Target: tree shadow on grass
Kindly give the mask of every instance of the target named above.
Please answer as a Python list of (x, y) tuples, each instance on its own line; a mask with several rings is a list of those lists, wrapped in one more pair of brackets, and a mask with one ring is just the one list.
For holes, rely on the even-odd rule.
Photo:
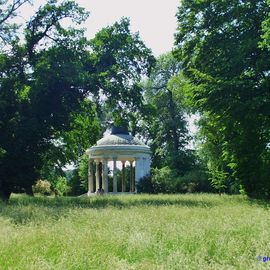
[(19, 198), (11, 199), (8, 204), (11, 206), (30, 205), (51, 207), (68, 208), (90, 208), (97, 209), (109, 207), (122, 208), (138, 207), (149, 206), (159, 206), (159, 207), (172, 205), (176, 206), (189, 207), (211, 207), (218, 204), (210, 200), (201, 198), (199, 199), (188, 199), (180, 195), (171, 197), (167, 195), (151, 195), (150, 194), (148, 198), (147, 195), (141, 196), (132, 195), (130, 196), (104, 196), (82, 197), (54, 197), (56, 198), (48, 197), (33, 197), (23, 196), (23, 199)]
[(13, 223), (19, 225), (24, 225), (31, 222), (37, 224), (42, 223), (48, 220), (56, 221), (69, 215), (71, 210), (86, 209), (92, 209), (101, 210), (106, 208), (125, 209), (136, 207), (140, 207), (144, 208), (151, 207), (162, 207), (171, 206), (193, 208), (209, 208), (217, 205), (217, 202), (214, 203), (206, 199), (198, 198), (193, 200), (179, 196), (174, 196), (170, 197), (165, 195), (163, 198), (159, 195), (155, 196), (127, 196), (120, 197), (114, 196), (94, 196), (89, 198), (87, 197), (65, 197), (57, 198), (39, 197), (17, 196), (13, 198), (6, 204), (0, 204), (0, 216), (3, 216), (9, 219)]
[(269, 208), (270, 210), (270, 200), (268, 199), (262, 199), (252, 198), (248, 198), (247, 200), (250, 205), (252, 205), (259, 206), (268, 210)]

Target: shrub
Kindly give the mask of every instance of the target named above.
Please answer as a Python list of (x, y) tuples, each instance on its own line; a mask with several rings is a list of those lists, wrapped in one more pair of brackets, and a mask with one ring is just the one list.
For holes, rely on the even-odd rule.
[(168, 167), (167, 166), (162, 168), (161, 169), (155, 168), (151, 170), (151, 175), (148, 175), (140, 179), (139, 183), (137, 185), (137, 191), (140, 193), (175, 193), (174, 190), (176, 176), (175, 172)]
[(199, 169), (195, 169), (189, 172), (183, 176), (177, 176), (176, 172), (168, 167), (164, 167), (160, 169), (155, 168), (151, 170), (151, 175), (148, 175), (142, 178), (137, 185), (137, 191), (140, 193), (181, 193), (204, 192), (210, 192), (214, 191), (208, 178), (208, 174), (203, 170)]
[(152, 177), (150, 173), (149, 175), (147, 175), (140, 179), (140, 180), (137, 184), (137, 192), (140, 193), (155, 193), (154, 190), (153, 184), (152, 181)]
[(63, 195), (67, 195), (67, 193), (71, 191), (71, 190), (70, 186), (69, 186), (66, 178), (64, 177), (58, 177), (55, 187), (55, 189), (57, 192), (57, 194), (63, 196)]
[(176, 179), (176, 188), (177, 192), (183, 193), (204, 192), (213, 192), (214, 190), (209, 180), (209, 176), (204, 170), (200, 169), (195, 169)]
[(155, 193), (175, 193), (175, 180), (177, 176), (175, 171), (174, 171), (167, 166), (160, 169), (159, 169), (156, 168), (152, 170), (152, 178), (153, 186)]
[(51, 195), (52, 192), (51, 187), (51, 183), (49, 181), (45, 180), (38, 180), (36, 184), (33, 186), (32, 187), (34, 193), (39, 193), (43, 195)]

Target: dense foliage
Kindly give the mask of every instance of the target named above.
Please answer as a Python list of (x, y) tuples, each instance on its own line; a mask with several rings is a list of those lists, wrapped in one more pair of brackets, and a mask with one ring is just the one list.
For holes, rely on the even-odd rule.
[[(0, 6), (4, 11), (0, 16), (1, 34), (8, 44), (0, 51), (0, 197), (7, 199), (12, 191), (24, 191), (28, 194), (32, 194), (32, 185), (40, 177), (50, 180), (54, 186), (63, 185), (63, 167), (68, 163), (72, 162), (77, 166), (85, 149), (94, 143), (100, 137), (102, 129), (101, 125), (104, 121), (104, 111), (111, 111), (110, 120), (117, 120), (118, 115), (122, 116), (129, 106), (131, 111), (140, 106), (141, 100), (140, 94), (141, 90), (137, 85), (141, 77), (149, 72), (154, 60), (150, 50), (146, 48), (138, 35), (130, 33), (128, 19), (123, 19), (117, 23), (100, 31), (93, 40), (89, 41), (84, 37), (84, 32), (78, 26), (87, 18), (88, 13), (73, 1), (65, 1), (60, 3), (56, 0), (50, 0), (43, 6), (36, 13), (25, 26), (24, 39), (20, 40), (15, 26), (2, 19), (8, 13), (11, 20), (15, 15), (16, 8), (26, 1), (17, 1), (16, 7), (0, 2)], [(67, 18), (73, 22), (74, 27), (65, 28), (63, 22)]]
[(152, 168), (151, 174), (141, 178), (137, 185), (137, 189), (138, 193), (145, 193), (154, 194), (165, 193), (169, 194), (178, 193), (184, 193), (207, 192), (215, 192), (215, 189), (211, 185), (209, 181), (209, 176), (207, 172), (203, 169), (197, 168), (192, 169), (183, 176), (179, 176), (178, 172), (169, 168), (170, 167), (166, 166), (160, 169), (156, 168)]
[(187, 148), (190, 138), (187, 127), (187, 118), (186, 111), (181, 101), (177, 96), (177, 91), (179, 90), (178, 77), (181, 70), (181, 64), (169, 53), (158, 57), (156, 64), (149, 77), (144, 83), (144, 99), (148, 110), (144, 115), (141, 125), (141, 132), (149, 144), (153, 154), (152, 166), (159, 168), (167, 166), (176, 171), (178, 175), (182, 175), (191, 169), (194, 164), (194, 157), (192, 151)]
[(32, 185), (38, 178), (39, 172), (43, 165), (43, 159), (46, 153), (61, 143), (59, 135), (71, 129), (71, 112), (76, 112), (80, 107), (80, 101), (84, 99), (86, 93), (81, 90), (81, 84), (82, 64), (77, 62), (85, 53), (85, 45), (78, 48), (78, 44), (83, 43), (84, 39), (78, 30), (72, 29), (67, 31), (59, 24), (63, 18), (72, 18), (76, 23), (80, 24), (87, 14), (75, 3), (68, 1), (60, 5), (56, 5), (56, 1), (51, 1), (39, 10), (26, 26), (25, 33), (25, 44), (10, 43), (11, 48), (9, 52), (2, 51), (0, 60), (1, 76), (0, 108), (1, 114), (0, 137), (1, 148), (5, 151), (1, 159), (0, 176), (1, 196), (8, 198), (11, 191), (24, 189), (30, 195), (32, 191)]
[[(0, 1), (0, 198), (7, 200), (12, 192), (25, 192), (32, 195), (32, 187), (38, 179), (49, 180), (52, 190), (61, 194), (79, 195), (87, 191), (87, 160), (84, 155), (85, 150), (99, 139), (110, 123), (128, 125), (132, 135), (137, 135), (150, 146), (153, 154), (152, 175), (143, 179), (138, 186), (138, 191), (161, 193), (212, 191), (210, 184), (219, 192), (237, 193), (244, 192), (251, 196), (270, 196), (270, 30), (270, 2), (266, 0), (245, 1), (205, 0), (182, 1), (177, 14), (178, 24), (174, 53), (162, 55), (155, 59), (138, 35), (130, 32), (129, 20), (125, 18), (100, 30), (92, 40), (87, 40), (80, 25), (88, 17), (88, 13), (72, 0), (61, 1), (53, 0), (47, 1), (23, 27), (23, 33), (19, 32), (19, 26), (13, 23), (21, 6), (32, 2), (26, 0)], [(189, 113), (197, 113), (200, 117), (196, 139), (196, 148), (192, 147), (188, 126)], [(120, 170), (118, 176), (119, 185), (122, 177)], [(76, 169), (67, 170), (67, 164)], [(65, 28), (67, 20), (71, 25)]]
[(233, 178), (241, 184), (250, 196), (270, 196), (270, 154), (269, 150), (270, 132), (270, 64), (269, 38), (269, 19), (270, 5), (266, 0), (246, 1), (235, 0), (231, 1), (210, 0), (196, 1), (183, 0), (177, 14), (179, 24), (176, 37), (176, 47), (175, 55), (183, 64), (184, 73), (188, 80), (184, 89), (185, 95), (193, 109), (199, 111), (203, 116), (204, 120), (201, 124), (203, 131), (203, 150), (207, 151), (203, 154), (208, 160), (209, 169), (215, 179), (223, 180), (228, 176)]

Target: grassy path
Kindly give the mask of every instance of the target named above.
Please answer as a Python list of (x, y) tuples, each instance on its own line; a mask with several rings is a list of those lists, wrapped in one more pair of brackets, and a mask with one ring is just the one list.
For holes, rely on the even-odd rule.
[[(0, 204), (0, 269), (24, 269), (28, 270), (57, 269), (61, 270), (74, 269), (167, 269), (270, 269), (270, 260), (263, 262), (270, 253), (270, 216), (269, 205), (252, 202), (241, 196), (224, 196), (201, 194), (203, 195), (145, 195), (78, 198), (30, 198), (22, 196), (13, 196), (9, 204)], [(260, 261), (257, 256), (262, 256)]]

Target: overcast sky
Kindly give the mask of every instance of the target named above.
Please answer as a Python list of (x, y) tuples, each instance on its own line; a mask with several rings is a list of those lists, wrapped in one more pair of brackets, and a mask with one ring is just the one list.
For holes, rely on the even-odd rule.
[[(176, 28), (176, 18), (175, 16), (180, 0), (101, 0), (76, 0), (80, 5), (86, 8), (86, 10), (90, 11), (90, 16), (85, 25), (84, 26), (87, 30), (87, 35), (89, 38), (93, 37), (98, 30), (117, 21), (122, 17), (129, 17), (131, 22), (131, 29), (133, 33), (139, 31), (141, 37), (147, 46), (152, 49), (153, 53), (157, 56), (161, 54), (169, 51), (172, 49), (174, 40), (174, 35)], [(33, 0), (34, 6), (25, 5), (21, 9), (21, 15), (26, 19), (28, 19), (38, 7), (46, 2), (45, 0)]]

